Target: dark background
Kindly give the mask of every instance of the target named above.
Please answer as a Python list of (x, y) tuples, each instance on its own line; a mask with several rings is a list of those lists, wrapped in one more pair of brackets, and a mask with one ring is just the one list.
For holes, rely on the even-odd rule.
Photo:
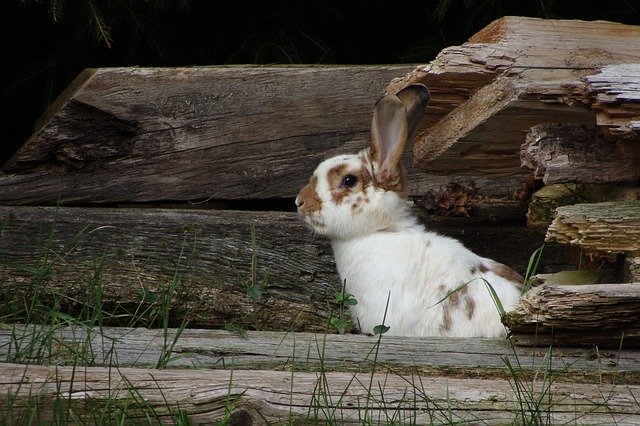
[(555, 0), (516, 1), (512, 0), (436, 0), (432, 1), (366, 0), (323, 1), (317, 0), (278, 1), (204, 0), (79, 0), (75, 1), (43, 0), (1, 0), (3, 64), (0, 79), (2, 142), (0, 149), (0, 164), (4, 163), (31, 134), (35, 121), (47, 107), (84, 68), (115, 66), (175, 66), (233, 64), (356, 64), (423, 63), (430, 61), (444, 47), (460, 44), (496, 18), (507, 15), (591, 20), (600, 19), (640, 25), (640, 0), (601, 0), (597, 1)]

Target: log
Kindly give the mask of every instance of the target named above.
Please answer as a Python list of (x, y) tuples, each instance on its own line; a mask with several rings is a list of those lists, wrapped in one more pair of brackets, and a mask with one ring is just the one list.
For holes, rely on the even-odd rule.
[[(171, 317), (174, 325), (186, 320), (194, 326), (292, 329), (297, 330), (324, 330), (329, 313), (328, 301), (333, 300), (333, 293), (341, 288), (328, 241), (315, 239), (294, 213), (278, 212), (89, 208), (0, 207), (0, 219), (4, 224), (1, 240), (3, 285), (0, 292), (5, 307), (42, 292), (42, 301), (53, 305), (57, 296), (62, 307), (69, 312), (98, 309), (111, 313), (117, 321), (146, 313), (145, 321), (153, 321), (152, 315), (171, 291), (172, 284), (177, 284), (171, 303)], [(248, 291), (253, 285), (261, 292), (259, 300), (253, 300)], [(94, 306), (93, 296), (96, 292), (101, 295), (101, 306)], [(255, 230), (255, 243), (252, 242), (252, 226)]]
[(637, 139), (640, 135), (640, 63), (636, 59), (631, 63), (603, 66), (598, 74), (590, 75), (585, 78), (588, 84), (587, 96), (589, 97), (591, 107), (596, 111), (596, 121), (598, 125), (610, 139), (619, 139), (626, 142), (623, 147), (628, 151), (626, 155), (637, 160), (640, 159), (640, 149), (637, 143)]
[(632, 201), (640, 199), (640, 188), (635, 186), (616, 184), (594, 184), (572, 183), (557, 183), (544, 186), (532, 194), (526, 215), (527, 221), (527, 226), (546, 232), (556, 215), (556, 211), (558, 207), (576, 204), (609, 202), (616, 201)]
[(4, 167), (0, 187), (0, 203), (56, 204), (98, 202), (170, 200), (266, 198), (294, 196), (323, 157), (341, 152), (360, 150), (367, 143), (373, 106), (389, 80), (409, 70), (408, 66), (342, 67), (234, 67), (151, 68), (106, 68), (85, 70), (56, 101), (40, 120), (35, 133)]
[(404, 423), (427, 424), (446, 422), (518, 423), (541, 417), (554, 424), (567, 422), (596, 423), (610, 422), (632, 424), (640, 421), (637, 404), (640, 385), (548, 383), (541, 379), (519, 383), (520, 388), (508, 381), (467, 378), (447, 378), (416, 374), (404, 376), (386, 372), (371, 374), (354, 373), (222, 370), (156, 370), (125, 368), (47, 366), (0, 364), (0, 413), (11, 423), (23, 422), (35, 415), (38, 422), (51, 422), (57, 414), (59, 420), (81, 423), (94, 422), (97, 416), (118, 416), (130, 422), (154, 421), (162, 423), (175, 422), (177, 417), (188, 418), (190, 423), (211, 424), (224, 421), (228, 424), (338, 423), (343, 424), (382, 423)]
[[(566, 123), (596, 126), (615, 141), (623, 134), (637, 136), (638, 84), (633, 63), (640, 63), (640, 27), (603, 21), (555, 20), (518, 17), (505, 17), (495, 21), (472, 37), (465, 44), (444, 49), (430, 64), (420, 66), (403, 78), (394, 80), (386, 89), (393, 94), (410, 83), (425, 83), (432, 92), (433, 106), (417, 136), (414, 149), (414, 167), (431, 173), (514, 176), (527, 174), (519, 167), (518, 152), (524, 136), (532, 126), (543, 123)], [(623, 151), (631, 158), (638, 158), (637, 144), (628, 143)], [(615, 116), (616, 120), (606, 120), (610, 116)], [(624, 93), (615, 99), (616, 93)], [(625, 107), (619, 107), (622, 99)], [(613, 128), (622, 130), (605, 131)], [(600, 101), (604, 97), (610, 101)]]
[(566, 244), (576, 245), (587, 252), (605, 254), (611, 254), (626, 253), (637, 256), (640, 251), (640, 201), (622, 201), (612, 202), (581, 204), (559, 207), (556, 216), (547, 231), (546, 240)]
[(303, 371), (370, 372), (378, 365), (400, 374), (410, 374), (420, 372), (444, 376), (494, 378), (508, 379), (510, 375), (506, 362), (516, 365), (524, 372), (534, 373), (543, 369), (549, 369), (549, 354), (557, 354), (562, 360), (553, 364), (553, 374), (559, 379), (587, 382), (596, 378), (608, 382), (640, 384), (639, 350), (626, 348), (620, 352), (602, 351), (597, 358), (591, 348), (569, 347), (514, 347), (507, 339), (430, 338), (384, 336), (378, 346), (378, 336), (359, 334), (346, 334), (255, 331), (247, 330), (241, 333), (222, 330), (187, 328), (183, 330), (167, 329), (167, 339), (163, 329), (115, 327), (45, 326), (17, 324), (0, 326), (0, 362), (35, 363), (52, 365), (73, 362), (79, 365), (155, 368), (163, 355), (167, 361), (162, 366), (173, 368), (204, 368), (246, 370), (290, 370)]
[[(0, 313), (18, 309), (40, 289), (44, 290), (42, 303), (62, 303), (64, 311), (78, 313), (91, 307), (110, 313), (115, 321), (124, 321), (134, 312), (152, 314), (168, 293), (172, 283), (179, 283), (170, 304), (173, 325), (187, 320), (191, 326), (222, 328), (226, 326), (283, 330), (324, 330), (330, 313), (333, 293), (341, 289), (329, 241), (314, 237), (295, 213), (180, 209), (14, 207), (0, 206), (0, 223), (4, 224), (0, 238), (0, 274), (4, 284), (0, 289)], [(543, 237), (519, 224), (502, 224), (491, 221), (433, 217), (426, 222), (429, 228), (459, 239), (479, 254), (491, 257), (523, 273), (526, 269), (530, 255), (543, 243)], [(562, 251), (550, 251), (541, 264), (541, 272), (568, 263)], [(256, 284), (261, 291), (257, 301), (250, 298), (249, 289)], [(93, 296), (96, 291), (101, 294), (102, 306), (94, 306)], [(256, 228), (255, 251), (252, 242), (252, 227)], [(254, 274), (252, 256), (254, 252), (257, 258)], [(519, 250), (514, 250), (510, 244), (518, 245)]]
[[(367, 146), (373, 107), (389, 80), (410, 70), (410, 65), (393, 66), (205, 67), (177, 68), (105, 68), (85, 70), (54, 103), (40, 120), (35, 133), (3, 167), (0, 173), (0, 204), (55, 205), (105, 203), (136, 203), (156, 201), (269, 199), (295, 196), (321, 160), (339, 153), (355, 153)], [(420, 196), (439, 190), (459, 178), (413, 174), (409, 163), (409, 194)], [(497, 197), (509, 197), (520, 184), (518, 178), (484, 179), (480, 177), (474, 180), (482, 194)]]
[(629, 158), (625, 157), (622, 147), (614, 142), (607, 141), (594, 130), (590, 130), (581, 125), (569, 124), (540, 124), (531, 128), (520, 150), (521, 165), (534, 171), (534, 178), (540, 180), (546, 185), (558, 183), (576, 182), (585, 184), (592, 183), (625, 183), (636, 184), (640, 178), (640, 161), (636, 158)]
[(536, 287), (524, 294), (515, 310), (508, 312), (502, 320), (510, 330), (518, 344), (531, 344), (575, 345), (617, 347), (630, 347), (640, 345), (640, 283), (622, 284), (549, 285)]

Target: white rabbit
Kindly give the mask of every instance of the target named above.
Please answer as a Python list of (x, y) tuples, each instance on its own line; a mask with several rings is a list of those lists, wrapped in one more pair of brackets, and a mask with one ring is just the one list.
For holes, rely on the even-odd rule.
[(476, 336), (491, 337), (504, 336), (506, 332), (487, 283), (493, 288), (505, 310), (514, 309), (521, 292), (522, 277), (505, 265), (476, 255), (456, 240), (428, 231), (411, 215), (409, 202), (404, 198), (405, 181), (401, 158), (408, 141), (412, 140), (429, 99), (429, 91), (422, 85), (411, 85), (395, 95), (384, 96), (376, 103), (373, 114), (370, 147), (354, 155), (340, 155), (323, 161), (314, 172), (309, 182), (299, 193), (295, 201), (299, 214), (316, 233), (330, 238), (339, 275), (346, 284), (346, 291), (353, 294), (358, 303), (350, 309), (362, 332), (372, 333), (375, 326), (384, 323), (390, 327), (388, 334), (408, 336)]

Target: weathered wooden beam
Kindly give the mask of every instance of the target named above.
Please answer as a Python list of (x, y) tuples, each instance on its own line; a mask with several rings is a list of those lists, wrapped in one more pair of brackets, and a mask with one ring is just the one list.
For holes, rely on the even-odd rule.
[[(221, 330), (187, 328), (180, 332), (176, 328), (167, 330), (166, 337), (163, 329), (115, 327), (45, 326), (16, 324), (7, 324), (0, 327), (0, 362), (27, 362), (45, 364), (62, 364), (70, 362), (90, 366), (155, 367), (163, 356), (167, 361), (164, 366), (174, 368), (207, 368), (245, 370), (273, 370), (320, 371), (324, 369), (339, 372), (369, 372), (376, 366), (382, 366), (397, 373), (408, 374), (419, 372), (457, 377), (472, 374), (484, 378), (509, 378), (508, 362), (525, 372), (534, 373), (546, 368), (558, 377), (585, 382), (598, 378), (608, 382), (614, 380), (618, 383), (640, 384), (639, 350), (627, 349), (615, 354), (616, 364), (603, 362), (611, 357), (611, 352), (603, 352), (598, 358), (591, 348), (565, 347), (514, 347), (507, 339), (425, 338), (383, 336), (380, 345), (376, 335), (255, 331), (233, 332)], [(555, 352), (562, 355), (549, 366), (549, 359)], [(581, 377), (574, 377), (578, 371)]]
[(636, 140), (640, 137), (640, 62), (635, 58), (627, 63), (603, 66), (598, 74), (590, 75), (585, 78), (588, 90), (586, 92), (592, 109), (596, 110), (596, 120), (599, 127), (610, 139), (619, 139), (632, 142), (624, 144), (625, 154), (630, 157), (640, 160), (640, 149)]
[[(286, 330), (324, 330), (334, 293), (341, 289), (328, 240), (314, 237), (295, 213), (181, 209), (13, 207), (0, 206), (0, 280), (1, 310), (6, 312), (43, 289), (42, 301), (52, 304), (58, 297), (64, 308), (76, 313), (83, 309), (101, 309), (114, 315), (128, 315), (158, 305), (173, 283), (178, 285), (174, 293), (170, 316), (174, 324), (186, 319), (194, 326), (216, 327), (233, 326)], [(487, 220), (430, 217), (425, 220), (430, 229), (458, 238), (476, 252), (495, 259), (523, 273), (526, 269), (530, 255), (543, 243), (543, 236), (519, 224), (502, 224)], [(562, 251), (548, 256), (541, 264), (541, 271), (547, 271), (547, 265), (567, 264)], [(250, 295), (253, 285), (261, 289), (259, 300), (253, 300)], [(101, 294), (102, 306), (95, 306), (92, 296), (97, 291)], [(252, 227), (255, 228), (255, 251), (252, 241)], [(257, 256), (253, 273), (253, 252)]]
[(432, 126), (419, 132), (414, 147), (414, 167), (431, 173), (491, 176), (526, 176), (531, 173), (521, 167), (518, 154), (520, 146), (524, 141), (524, 132), (531, 127), (542, 122), (551, 120), (589, 125), (593, 125), (593, 113), (586, 108), (570, 106), (558, 101), (540, 102), (528, 93), (532, 82), (515, 81), (508, 77), (500, 77), (475, 92), (469, 99)]
[[(212, 327), (234, 326), (248, 328), (260, 327), (297, 330), (324, 330), (334, 292), (340, 289), (330, 245), (326, 240), (316, 240), (294, 213), (191, 210), (83, 208), (0, 207), (0, 219), (4, 227), (0, 240), (2, 285), (0, 292), (5, 308), (40, 291), (43, 303), (53, 304), (57, 297), (62, 307), (75, 313), (82, 309), (100, 309), (115, 315), (152, 315), (175, 285), (171, 307), (172, 323), (188, 320), (191, 324)], [(92, 295), (100, 293), (101, 305), (95, 306)], [(250, 294), (260, 294), (259, 300), (253, 300)], [(262, 292), (250, 292), (252, 285)], [(255, 243), (251, 240), (255, 228)]]
[(341, 152), (356, 152), (367, 145), (373, 105), (382, 94), (388, 81), (409, 71), (412, 67), (405, 65), (390, 66), (208, 67), (168, 68), (105, 68), (85, 70), (47, 111), (34, 134), (4, 167), (0, 179), (0, 204), (52, 204), (165, 200), (268, 198), (294, 196), (323, 158)]
[(640, 201), (620, 201), (610, 202), (572, 205), (560, 207), (556, 210), (557, 214), (547, 231), (546, 240), (567, 244), (576, 245), (589, 252), (605, 254), (627, 253), (637, 256), (640, 251)]
[[(625, 154), (622, 140), (618, 143), (606, 140), (598, 134), (598, 131), (575, 124), (540, 124), (531, 128), (520, 150), (521, 165), (534, 171), (534, 178), (543, 181), (546, 185), (571, 182), (584, 183), (630, 183), (636, 185), (640, 177), (640, 161)], [(638, 113), (640, 119), (640, 99)]]
[[(42, 117), (35, 133), (5, 165), (0, 173), (0, 204), (28, 204), (51, 205), (217, 199), (256, 199), (294, 197), (320, 161), (328, 156), (356, 152), (367, 146), (373, 105), (382, 94), (388, 81), (411, 70), (412, 66), (395, 66), (221, 67), (161, 68), (105, 68), (85, 70)], [(412, 173), (409, 163), (409, 194), (421, 196), (445, 188), (448, 183), (460, 178)], [(483, 194), (492, 197), (510, 197), (520, 184), (517, 179), (490, 180), (477, 177), (474, 182)]]
[[(414, 151), (414, 165), (421, 170), (438, 173), (473, 174), (481, 170), (494, 175), (522, 175), (517, 155), (525, 133), (534, 125), (542, 123), (573, 123), (626, 130), (606, 132), (616, 139), (623, 135), (637, 135), (638, 87), (633, 69), (612, 66), (640, 62), (640, 27), (603, 21), (553, 20), (518, 17), (505, 17), (495, 21), (472, 37), (465, 44), (444, 49), (432, 63), (417, 68), (402, 79), (395, 79), (386, 90), (393, 94), (406, 85), (419, 82), (431, 88), (434, 107), (426, 117), (416, 139)], [(632, 144), (628, 149), (637, 157), (637, 148)], [(615, 122), (605, 119), (616, 115)], [(623, 92), (616, 100), (614, 94)]]
[(128, 421), (143, 421), (149, 418), (159, 422), (172, 422), (180, 414), (191, 422), (213, 424), (224, 419), (231, 424), (334, 423), (346, 424), (379, 423), (402, 423), (429, 424), (445, 422), (500, 423), (524, 423), (529, 419), (543, 418), (554, 424), (567, 422), (632, 424), (640, 421), (637, 404), (640, 387), (635, 385), (584, 384), (555, 382), (549, 383), (541, 379), (515, 384), (506, 380), (492, 380), (469, 378), (446, 378), (417, 374), (403, 376), (391, 373), (357, 373), (221, 370), (155, 370), (128, 368), (47, 366), (0, 364), (0, 414), (11, 423), (22, 423), (30, 415), (40, 422), (52, 422), (56, 409), (58, 419), (81, 423), (94, 421), (97, 416), (119, 415)]
[(539, 229), (545, 232), (556, 216), (556, 209), (562, 206), (587, 203), (596, 203), (616, 201), (631, 201), (640, 199), (640, 187), (632, 185), (611, 184), (557, 183), (544, 186), (532, 194), (526, 215), (528, 226)]
[(516, 342), (522, 344), (584, 345), (588, 346), (627, 347), (640, 345), (640, 283), (624, 284), (547, 285), (535, 288), (525, 293), (516, 309), (506, 314), (504, 321), (514, 335)]

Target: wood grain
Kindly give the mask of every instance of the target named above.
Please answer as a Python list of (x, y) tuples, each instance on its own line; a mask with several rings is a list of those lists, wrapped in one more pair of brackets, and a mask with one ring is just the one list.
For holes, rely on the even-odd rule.
[[(446, 378), (417, 374), (403, 376), (391, 373), (361, 374), (356, 373), (222, 370), (154, 370), (130, 368), (76, 367), (0, 364), (0, 413), (13, 422), (24, 420), (29, 413), (28, 407), (35, 407), (39, 421), (52, 421), (54, 407), (58, 405), (59, 413), (76, 416), (75, 421), (88, 421), (100, 413), (113, 414), (118, 406), (124, 410), (128, 421), (145, 421), (144, 412), (151, 413), (155, 421), (170, 422), (180, 409), (191, 421), (200, 424), (212, 424), (224, 418), (226, 406), (234, 411), (230, 423), (246, 424), (321, 423), (360, 424), (364, 421), (385, 424), (389, 422), (428, 424), (461, 421), (477, 424), (500, 424), (523, 423), (528, 419), (541, 417), (553, 424), (568, 422), (632, 424), (640, 421), (637, 404), (640, 387), (632, 385), (585, 384), (555, 382), (548, 384), (543, 379), (520, 383), (526, 387), (517, 392), (509, 381), (466, 378)], [(539, 400), (544, 402), (537, 409), (530, 405)], [(7, 409), (10, 398), (12, 410)]]
[(640, 178), (640, 161), (625, 154), (624, 146), (604, 139), (598, 132), (576, 124), (541, 124), (532, 127), (520, 149), (520, 156), (523, 166), (534, 171), (534, 178), (542, 181), (546, 185), (571, 182), (588, 183), (619, 183), (636, 184)]
[(595, 345), (614, 347), (628, 347), (640, 345), (640, 283), (622, 284), (549, 285), (537, 287), (524, 294), (516, 309), (506, 314), (504, 321), (513, 333), (518, 343), (528, 344)]
[(628, 253), (637, 256), (640, 251), (640, 201), (619, 201), (598, 203), (581, 204), (559, 207), (555, 218), (547, 230), (546, 240), (578, 246), (587, 251), (594, 253), (609, 254)]
[[(235, 325), (253, 329), (258, 326), (280, 330), (325, 330), (334, 293), (341, 288), (329, 241), (315, 237), (295, 213), (184, 209), (12, 207), (0, 205), (0, 222), (3, 228), (0, 237), (0, 276), (4, 283), (0, 290), (0, 299), (7, 309), (41, 287), (31, 285), (35, 280), (46, 279), (43, 301), (52, 303), (56, 294), (61, 296), (64, 308), (76, 312), (93, 303), (91, 295), (97, 290), (102, 293), (104, 311), (128, 315), (161, 302), (175, 278), (180, 279), (171, 308), (171, 318), (175, 325), (186, 319), (192, 326), (221, 327)], [(543, 242), (543, 235), (518, 224), (473, 219), (424, 216), (423, 220), (429, 229), (457, 238), (480, 255), (490, 257), (523, 273), (531, 255)], [(540, 265), (540, 272), (554, 272), (570, 261), (563, 249), (548, 248)], [(247, 293), (249, 286), (255, 283), (264, 286), (259, 302), (253, 303)], [(252, 282), (252, 227), (255, 227), (256, 280)]]
[[(445, 48), (431, 64), (420, 66), (403, 78), (394, 80), (387, 89), (391, 94), (411, 83), (423, 83), (432, 90), (433, 107), (426, 117), (416, 139), (414, 150), (414, 167), (432, 173), (474, 174), (514, 176), (527, 174), (520, 168), (517, 153), (530, 127), (543, 123), (570, 123), (597, 126), (615, 141), (619, 138), (637, 138), (637, 86), (632, 63), (640, 62), (640, 27), (601, 21), (557, 20), (516, 17), (505, 17), (495, 21), (472, 37), (464, 45)], [(637, 144), (630, 144), (628, 148), (637, 159)]]
[[(591, 348), (553, 346), (514, 347), (505, 339), (440, 338), (436, 337), (422, 338), (383, 336), (380, 346), (376, 335), (255, 331), (248, 330), (240, 333), (221, 330), (187, 328), (179, 334), (177, 329), (169, 329), (167, 342), (173, 342), (178, 335), (167, 364), (170, 368), (211, 368), (220, 369), (321, 371), (323, 368), (338, 372), (369, 372), (376, 364), (397, 373), (412, 373), (421, 372), (436, 375), (456, 377), (508, 378), (510, 374), (506, 362), (519, 366), (524, 375), (549, 368), (549, 356), (555, 356), (553, 367), (554, 374), (575, 381), (587, 382), (595, 377), (607, 381), (615, 380), (619, 383), (640, 384), (639, 350), (626, 348), (621, 352), (607, 350), (597, 353)], [(75, 347), (91, 355), (91, 361), (83, 365), (155, 368), (166, 346), (163, 329), (119, 327), (102, 327), (44, 326), (13, 324), (5, 324), (0, 329), (0, 362), (26, 362), (53, 364), (69, 363), (72, 358), (66, 348)], [(48, 336), (50, 340), (43, 341), (42, 348), (31, 344), (38, 340), (37, 336)], [(49, 343), (55, 350), (44, 350)]]

